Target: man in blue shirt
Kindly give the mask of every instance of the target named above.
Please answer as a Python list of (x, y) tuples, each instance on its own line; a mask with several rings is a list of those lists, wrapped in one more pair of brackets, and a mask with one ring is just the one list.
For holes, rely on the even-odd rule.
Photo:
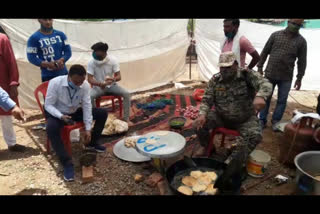
[(38, 19), (40, 26), (40, 30), (36, 31), (29, 39), (27, 43), (27, 57), (29, 62), (41, 68), (41, 74), (42, 82), (48, 81), (58, 76), (69, 74), (65, 64), (71, 57), (71, 48), (67, 41), (67, 37), (63, 32), (53, 29), (53, 19)]

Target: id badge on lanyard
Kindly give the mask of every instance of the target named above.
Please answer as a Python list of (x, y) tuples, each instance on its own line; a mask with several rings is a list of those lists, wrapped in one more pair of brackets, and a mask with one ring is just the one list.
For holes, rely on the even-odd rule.
[[(71, 105), (73, 105), (73, 99), (75, 95), (77, 92), (76, 90), (72, 96), (71, 95), (70, 89), (68, 86), (67, 90), (68, 88), (68, 92), (71, 103)], [(78, 107), (71, 106), (73, 107), (70, 107), (70, 112), (75, 112), (77, 108)]]

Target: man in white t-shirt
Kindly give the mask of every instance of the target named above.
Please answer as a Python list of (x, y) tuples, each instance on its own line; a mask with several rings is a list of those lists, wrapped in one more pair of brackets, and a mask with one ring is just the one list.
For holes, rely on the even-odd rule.
[(108, 44), (106, 43), (99, 42), (90, 47), (93, 51), (92, 57), (94, 58), (89, 61), (87, 70), (88, 74), (88, 82), (93, 86), (90, 93), (92, 105), (95, 106), (95, 99), (101, 96), (108, 95), (116, 95), (124, 97), (124, 120), (130, 124), (132, 123), (129, 121), (131, 101), (130, 93), (125, 89), (119, 86), (116, 82), (121, 81), (120, 67), (118, 62), (112, 57), (107, 54), (108, 48)]

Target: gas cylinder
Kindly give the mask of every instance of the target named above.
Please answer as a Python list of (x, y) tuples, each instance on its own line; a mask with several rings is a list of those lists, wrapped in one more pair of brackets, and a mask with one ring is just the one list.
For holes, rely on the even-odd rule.
[(313, 134), (314, 130), (312, 127), (313, 118), (307, 117), (303, 117), (298, 124), (295, 124), (289, 123), (285, 126), (284, 133), (283, 138), (282, 136), (282, 141), (280, 144), (280, 151), (279, 162), (282, 163), (286, 164), (290, 166), (294, 166), (294, 160), (295, 156), (303, 152), (313, 150), (315, 145), (315, 142), (313, 138)]
[(314, 140), (318, 143), (320, 143), (320, 126), (316, 128), (313, 134)]

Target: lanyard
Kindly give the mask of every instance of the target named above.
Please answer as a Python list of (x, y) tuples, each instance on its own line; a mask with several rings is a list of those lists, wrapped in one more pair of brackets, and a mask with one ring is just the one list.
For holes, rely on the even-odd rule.
[(68, 87), (67, 87), (70, 100), (71, 100), (71, 105), (73, 100), (73, 99), (75, 95), (77, 92), (75, 89), (75, 93), (71, 96), (70, 88)]

